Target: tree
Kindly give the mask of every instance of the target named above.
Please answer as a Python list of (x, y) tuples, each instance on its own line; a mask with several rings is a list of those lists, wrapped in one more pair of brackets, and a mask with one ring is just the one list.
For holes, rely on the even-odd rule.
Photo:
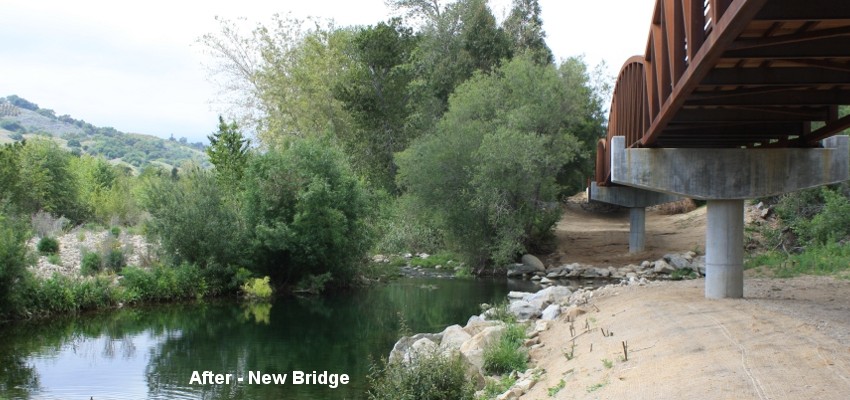
[(353, 278), (356, 265), (365, 255), (371, 243), (371, 235), (366, 222), (371, 214), (367, 193), (351, 170), (340, 150), (325, 139), (308, 138), (292, 141), (287, 149), (276, 149), (252, 158), (247, 169), (244, 207), (253, 261), (251, 266), (262, 275), (268, 275), (279, 284), (295, 284), (310, 276), (331, 273), (335, 284), (344, 285)]
[(579, 95), (571, 93), (574, 88), (566, 85), (553, 65), (538, 65), (528, 54), (515, 58), (491, 74), (478, 73), (471, 79), (460, 86), (450, 100), (449, 110), (440, 121), (435, 134), (423, 137), (397, 156), (400, 183), (419, 204), (419, 208), (436, 214), (434, 220), (446, 233), (449, 244), (463, 254), (469, 264), (479, 267), (493, 263), (501, 264), (511, 261), (517, 254), (546, 246), (559, 215), (558, 196), (561, 187), (556, 181), (559, 171), (573, 162), (595, 142), (584, 143), (571, 130), (575, 125), (570, 111), (578, 108)]
[(516, 55), (523, 52), (530, 52), (534, 60), (541, 64), (551, 64), (554, 60), (553, 54), (545, 42), (546, 35), (543, 29), (543, 22), (541, 18), (541, 9), (538, 0), (513, 0), (512, 10), (503, 25), (506, 32), (512, 43), (513, 51)]
[(249, 155), (250, 140), (244, 138), (235, 121), (227, 124), (223, 117), (219, 115), (219, 123), (218, 132), (208, 136), (210, 146), (205, 150), (215, 168), (216, 176), (221, 186), (234, 194), (240, 186)]
[(77, 184), (69, 168), (71, 155), (51, 140), (29, 140), (21, 149), (20, 158), (20, 184), (22, 188), (26, 188), (22, 195), (21, 204), (25, 212), (32, 213), (43, 210), (52, 214), (64, 216), (79, 223), (85, 216), (83, 210), (79, 203), (79, 194)]
[(406, 122), (410, 111), (408, 86), (412, 78), (412, 72), (409, 67), (409, 60), (416, 43), (416, 38), (410, 29), (401, 26), (400, 20), (394, 19), (386, 23), (382, 23), (362, 29), (354, 35), (351, 58), (355, 61), (345, 78), (335, 88), (334, 94), (351, 114), (355, 127), (346, 132), (339, 132), (337, 136), (342, 140), (357, 169), (377, 186), (392, 192), (396, 192), (394, 183), (396, 166), (393, 161), (393, 154), (406, 148), (410, 140), (410, 132), (406, 128)]

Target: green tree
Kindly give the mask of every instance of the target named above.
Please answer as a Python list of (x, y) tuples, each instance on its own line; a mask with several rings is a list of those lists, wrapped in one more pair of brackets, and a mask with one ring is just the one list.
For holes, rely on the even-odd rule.
[(24, 189), (21, 185), (20, 170), (21, 166), (20, 161), (20, 156), (24, 143), (19, 142), (0, 146), (0, 204), (5, 203), (15, 207), (19, 206), (24, 196)]
[(446, 233), (447, 241), (473, 265), (479, 267), (493, 263), (505, 263), (524, 251), (535, 250), (545, 245), (560, 214), (558, 195), (560, 188), (556, 180), (559, 171), (578, 157), (586, 146), (570, 130), (570, 111), (575, 100), (553, 65), (541, 66), (526, 55), (515, 58), (492, 74), (477, 73), (472, 79), (461, 85), (451, 99), (449, 110), (441, 120), (434, 135), (424, 137), (398, 156), (400, 183), (421, 207), (437, 214), (435, 220)]
[(338, 136), (342, 141), (356, 168), (376, 185), (390, 192), (395, 192), (394, 180), (396, 169), (393, 159), (393, 154), (406, 148), (411, 138), (406, 123), (410, 108), (408, 86), (412, 78), (412, 72), (409, 67), (409, 60), (416, 43), (416, 38), (410, 29), (402, 27), (398, 18), (391, 21), (364, 28), (354, 36), (351, 56), (355, 61), (347, 76), (335, 88), (335, 95), (351, 114), (355, 127), (345, 132), (338, 132)]
[(27, 273), (26, 268), (28, 264), (26, 241), (28, 237), (28, 230), (24, 224), (14, 218), (0, 212), (0, 318), (16, 311), (17, 296)]
[(33, 213), (41, 209), (55, 215), (61, 215), (77, 222), (81, 221), (85, 216), (78, 200), (79, 196), (78, 187), (69, 167), (72, 156), (51, 140), (38, 140), (29, 140), (26, 145), (22, 147), (20, 154), (20, 186), (24, 188), (22, 201), (23, 211)]
[(225, 122), (223, 117), (219, 115), (219, 125), (218, 132), (208, 136), (211, 145), (205, 150), (211, 162), (215, 167), (216, 176), (221, 186), (232, 193), (236, 193), (242, 180), (249, 155), (250, 141), (243, 136), (234, 120), (229, 124)]
[(513, 0), (512, 10), (503, 25), (506, 33), (512, 42), (513, 52), (517, 54), (528, 51), (533, 54), (532, 58), (537, 62), (541, 64), (551, 64), (554, 60), (553, 54), (545, 42), (546, 35), (543, 29), (543, 22), (541, 18), (541, 9), (538, 0)]
[(295, 284), (310, 275), (319, 275), (330, 272), (333, 276), (334, 284), (344, 285), (353, 278), (356, 266), (369, 248), (371, 237), (366, 221), (371, 213), (368, 195), (345, 161), (344, 155), (328, 140), (311, 139), (294, 140), (285, 150), (275, 150), (252, 158), (247, 171), (244, 207), (251, 245), (250, 249), (254, 261), (252, 265), (261, 274), (268, 275), (279, 284)]
[(225, 200), (225, 195), (217, 183), (215, 176), (208, 171), (196, 167), (188, 168), (189, 172), (175, 180), (159, 174), (146, 175), (142, 198), (143, 204), (152, 216), (148, 224), (150, 234), (158, 238), (163, 248), (176, 264), (183, 262), (193, 263), (203, 267), (235, 265), (243, 261), (245, 244), (244, 239), (244, 229), (238, 214)]

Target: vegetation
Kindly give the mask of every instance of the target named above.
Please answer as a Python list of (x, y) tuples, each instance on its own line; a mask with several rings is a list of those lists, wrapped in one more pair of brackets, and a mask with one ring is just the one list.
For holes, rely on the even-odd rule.
[[(460, 0), (449, 4), (395, 0), (388, 3), (403, 16), (363, 27), (338, 27), (328, 22), (280, 17), (245, 34), (234, 23), (221, 20), (221, 30), (200, 40), (219, 61), (226, 88), (243, 112), (234, 119), (220, 118), (205, 155), (184, 139), (157, 140), (92, 125), (11, 95), (2, 102), (2, 124), (23, 139), (0, 147), (0, 203), (9, 222), (31, 218), (31, 226), (8, 225), (22, 238), (32, 229), (40, 237), (52, 237), (77, 225), (97, 225), (113, 234), (85, 255), (80, 269), (87, 275), (117, 274), (124, 277), (101, 301), (68, 300), (82, 293), (79, 282), (57, 278), (48, 285), (30, 283), (31, 290), (61, 292), (67, 302), (45, 310), (79, 310), (95, 303), (154, 301), (238, 292), (249, 279), (267, 276), (269, 289), (315, 293), (354, 285), (358, 276), (382, 273), (376, 268), (366, 268), (369, 252), (392, 253), (425, 252), (437, 255), (413, 264), (429, 267), (463, 262), (462, 276), (514, 261), (524, 252), (545, 250), (551, 241), (551, 229), (559, 217), (559, 197), (581, 185), (591, 168), (590, 153), (605, 124), (600, 103), (604, 88), (597, 85), (581, 58), (569, 58), (555, 65), (540, 25), (540, 7), (536, 0), (515, 0), (507, 20), (500, 25), (484, 0)], [(0, 314), (14, 316), (42, 313), (42, 308), (21, 296), (26, 286), (12, 284), (30, 278), (13, 265), (28, 265), (27, 254), (8, 244), (18, 259), (10, 268), (10, 296)], [(130, 249), (119, 244), (124, 232), (141, 232), (160, 247), (140, 265), (126, 265)], [(242, 131), (256, 131), (256, 148)], [(46, 132), (45, 126), (60, 126), (62, 132)], [(84, 290), (102, 290), (94, 282)]]
[(466, 375), (466, 370), (460, 356), (444, 357), (439, 351), (418, 353), (407, 365), (400, 362), (387, 363), (380, 368), (375, 369), (369, 377), (371, 388), (368, 394), (370, 400), (427, 400), (456, 399), (461, 400), (474, 398), (474, 386), (472, 382)]
[(842, 184), (829, 187), (804, 190), (764, 200), (774, 204), (774, 209), (778, 218), (778, 224), (762, 227), (759, 232), (766, 250), (752, 255), (746, 261), (746, 268), (766, 267), (769, 274), (778, 277), (789, 277), (807, 274), (818, 275), (846, 275), (850, 267), (850, 211), (850, 185)]
[(264, 276), (266, 277), (249, 279), (241, 288), (242, 291), (245, 296), (252, 299), (262, 300), (266, 300), (270, 298), (273, 291), (269, 284), (269, 276)]
[(523, 344), (526, 337), (525, 330), (525, 326), (515, 323), (508, 324), (496, 343), (484, 349), (484, 370), (491, 374), (502, 374), (514, 371), (524, 371), (527, 366), (528, 355)]
[(44, 237), (39, 240), (37, 245), (37, 249), (40, 253), (45, 254), (54, 254), (58, 253), (59, 249), (59, 245), (58, 241), (54, 238), (50, 237)]

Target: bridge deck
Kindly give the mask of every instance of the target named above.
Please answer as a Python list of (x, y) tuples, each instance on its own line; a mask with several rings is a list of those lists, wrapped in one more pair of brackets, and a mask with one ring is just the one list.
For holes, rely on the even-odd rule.
[(629, 59), (622, 69), (614, 91), (607, 139), (599, 142), (596, 181), (604, 185), (610, 177), (610, 150), (607, 145), (612, 136), (625, 136), (628, 147), (726, 148), (747, 147), (813, 147), (820, 140), (850, 128), (850, 116), (843, 115), (839, 106), (850, 104), (850, 1), (822, 0), (657, 0), (645, 54)]

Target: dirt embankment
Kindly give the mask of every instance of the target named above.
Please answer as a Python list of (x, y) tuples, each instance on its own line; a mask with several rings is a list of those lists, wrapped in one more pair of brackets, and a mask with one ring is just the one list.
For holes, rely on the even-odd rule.
[[(658, 282), (645, 286), (611, 287), (599, 290), (590, 303), (582, 307), (587, 312), (570, 320), (564, 314), (541, 337), (544, 347), (531, 351), (531, 359), (547, 373), (523, 399), (850, 399), (850, 281), (827, 277), (802, 277), (792, 279), (746, 278), (744, 300), (708, 300), (704, 298), (704, 281)], [(704, 248), (705, 208), (679, 215), (664, 215), (651, 211), (647, 213), (647, 252), (635, 255), (628, 255), (628, 213), (598, 214), (587, 211), (578, 202), (568, 203), (564, 220), (558, 227), (560, 250), (549, 259), (551, 263), (566, 262), (618, 265), (659, 257), (669, 252)], [(626, 361), (623, 342), (627, 343), (628, 357)], [(556, 390), (563, 379), (562, 389)]]

